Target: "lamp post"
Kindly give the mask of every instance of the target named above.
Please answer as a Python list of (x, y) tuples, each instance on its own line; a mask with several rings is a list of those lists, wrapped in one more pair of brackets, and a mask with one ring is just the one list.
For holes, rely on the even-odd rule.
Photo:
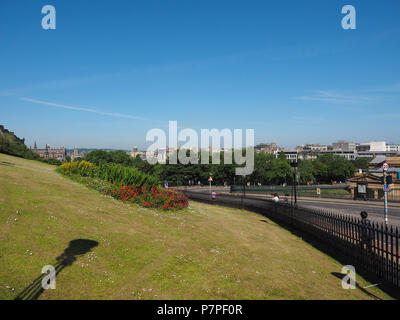
[(297, 160), (295, 160), (291, 162), (291, 166), (293, 170), (293, 184), (294, 200), (294, 204), (297, 205), (297, 197), (296, 188), (297, 174), (297, 170), (298, 164)]
[(212, 174), (210, 171), (209, 176), (210, 174), (209, 182), (209, 186), (210, 196), (212, 192), (211, 189), (211, 182), (212, 182), (210, 178), (212, 178)]
[(243, 176), (243, 196), (245, 199), (246, 191), (246, 183), (247, 181), (246, 176)]
[(389, 186), (387, 183), (387, 173), (389, 170), (389, 164), (385, 161), (382, 166), (383, 170), (383, 174), (384, 192), (384, 218), (386, 229), (388, 225), (388, 196)]

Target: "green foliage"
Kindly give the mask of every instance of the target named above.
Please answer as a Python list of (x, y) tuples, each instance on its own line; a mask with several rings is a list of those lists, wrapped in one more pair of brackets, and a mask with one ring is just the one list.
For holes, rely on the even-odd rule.
[(328, 153), (329, 154), (324, 154), (317, 159), (316, 162), (320, 162), (326, 166), (326, 170), (325, 175), (321, 177), (322, 182), (326, 182), (329, 183), (333, 181), (345, 181), (349, 177), (353, 175), (355, 168), (351, 161), (348, 160), (341, 156)]
[(352, 163), (355, 169), (359, 169), (366, 170), (368, 169), (368, 164), (371, 159), (372, 158), (359, 158), (356, 160), (352, 161)]
[(33, 159), (38, 160), (40, 159), (39, 155), (38, 155), (33, 152), (22, 143), (17, 141), (12, 141), (1, 135), (0, 136), (0, 153), (3, 153), (23, 158), (32, 160)]
[(154, 185), (160, 185), (160, 180), (156, 177), (145, 174), (138, 170), (138, 169), (115, 164), (103, 163), (97, 166), (87, 161), (81, 161), (79, 162), (66, 162), (60, 166), (57, 171), (65, 175), (79, 175), (83, 177), (89, 177), (99, 179), (105, 181), (114, 183), (118, 185), (122, 184), (131, 186)]
[[(224, 164), (224, 152), (219, 153), (220, 164), (212, 164), (212, 158), (209, 154), (208, 164), (201, 164), (201, 155), (194, 154), (194, 156), (199, 158), (198, 164), (185, 164), (180, 163), (174, 164), (161, 164), (151, 165), (140, 157), (132, 158), (123, 151), (109, 151), (98, 150), (90, 152), (85, 158), (98, 166), (104, 167), (103, 171), (108, 174), (107, 164), (119, 164), (124, 167), (135, 168), (145, 174), (151, 175), (157, 177), (163, 183), (166, 179), (171, 186), (176, 186), (188, 185), (190, 181), (197, 185), (199, 182), (203, 185), (207, 185), (210, 172), (213, 178), (213, 184), (222, 185), (225, 183), (230, 184), (241, 184), (247, 182), (254, 184), (270, 185), (291, 184), (293, 181), (293, 173), (290, 162), (281, 151), (276, 158), (274, 155), (255, 152), (254, 157), (254, 172), (243, 180), (243, 178), (235, 174), (235, 169), (240, 166), (235, 163), (235, 158), (232, 154), (232, 164)], [(355, 170), (359, 168), (367, 169), (368, 159), (359, 159), (355, 161), (349, 161), (343, 157), (329, 153), (321, 156), (315, 160), (299, 160), (299, 165), (297, 170), (298, 180), (298, 184), (329, 183), (333, 181), (343, 181), (352, 176)], [(189, 150), (185, 152), (189, 157)]]
[(53, 165), (59, 166), (63, 163), (60, 160), (56, 159), (51, 159), (53, 158), (48, 159), (40, 158), (39, 156), (39, 159), (36, 159), (42, 162), (47, 163)]
[(109, 163), (120, 164), (124, 166), (133, 166), (134, 164), (134, 159), (124, 151), (120, 150), (114, 151), (95, 150), (90, 152), (86, 155), (85, 160), (95, 164), (95, 165), (99, 165), (103, 163)]
[[(244, 180), (242, 177), (235, 175), (235, 168), (239, 167), (235, 162), (233, 157), (232, 164), (224, 164), (224, 160), (223, 152), (220, 153), (220, 164), (213, 165), (211, 155), (209, 158), (209, 164), (201, 164), (201, 158), (198, 164), (188, 164), (184, 165), (180, 163), (172, 165), (166, 164), (149, 165), (147, 161), (142, 160), (138, 157), (134, 159), (134, 166), (142, 171), (153, 174), (163, 181), (167, 180), (170, 186), (179, 185), (187, 185), (190, 179), (196, 186), (199, 182), (203, 185), (208, 185), (207, 180), (211, 172), (213, 179), (213, 184), (222, 185), (226, 182), (228, 184), (240, 184), (247, 182), (254, 184), (270, 185), (289, 184), (293, 183), (293, 173), (289, 160), (287, 160), (282, 152), (276, 158), (273, 154), (257, 153), (254, 154), (254, 172)], [(297, 171), (299, 178), (297, 182), (301, 184), (326, 183), (330, 183), (334, 181), (344, 181), (348, 178), (353, 176), (354, 172), (358, 167), (365, 168), (367, 167), (368, 160), (360, 159), (356, 162), (350, 161), (338, 155), (330, 154), (325, 154), (314, 160), (299, 160)]]
[(299, 161), (298, 170), (299, 175), (299, 179), (298, 183), (301, 184), (314, 183), (316, 179), (315, 178), (313, 174), (313, 161), (311, 160), (302, 160), (304, 161)]

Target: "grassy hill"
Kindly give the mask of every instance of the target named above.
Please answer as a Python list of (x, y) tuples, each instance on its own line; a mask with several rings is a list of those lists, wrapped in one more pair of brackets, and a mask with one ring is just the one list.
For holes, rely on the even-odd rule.
[[(25, 289), (36, 291), (39, 283), (42, 267), (46, 265), (59, 266), (55, 289), (36, 293), (39, 299), (357, 299), (390, 298), (376, 287), (365, 289), (343, 290), (339, 279), (331, 273), (341, 272), (341, 265), (266, 218), (250, 212), (191, 202), (188, 209), (175, 212), (166, 212), (136, 207), (101, 195), (56, 173), (53, 166), (37, 162), (0, 154), (0, 299), (13, 299), (23, 292), (21, 298), (27, 297)], [(363, 287), (369, 284), (358, 276), (358, 284)]]
[(41, 158), (36, 154), (25, 145), (25, 139), (21, 139), (17, 137), (14, 133), (9, 131), (10, 130), (5, 129), (3, 125), (0, 125), (0, 153), (2, 153), (20, 157), (28, 159), (34, 159), (38, 160)]

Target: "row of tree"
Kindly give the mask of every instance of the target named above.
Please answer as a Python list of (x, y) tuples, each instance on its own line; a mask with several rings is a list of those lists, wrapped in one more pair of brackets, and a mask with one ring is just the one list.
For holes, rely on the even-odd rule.
[[(101, 163), (117, 163), (126, 166), (133, 166), (145, 173), (154, 175), (163, 181), (167, 181), (171, 185), (206, 184), (210, 175), (212, 175), (214, 184), (222, 185), (223, 184), (241, 184), (245, 181), (253, 184), (272, 185), (289, 184), (293, 182), (293, 169), (283, 153), (280, 154), (276, 157), (270, 154), (260, 153), (254, 153), (254, 170), (252, 174), (244, 178), (235, 174), (235, 170), (238, 166), (233, 159), (232, 164), (225, 164), (224, 159), (223, 152), (220, 153), (220, 164), (212, 164), (211, 155), (207, 164), (201, 164), (201, 158), (199, 154), (199, 164), (169, 164), (168, 159), (166, 164), (159, 164), (152, 165), (138, 156), (133, 158), (123, 151), (110, 151), (96, 150), (88, 153), (86, 160), (98, 165)], [(361, 158), (354, 161), (350, 161), (343, 157), (332, 154), (325, 154), (314, 160), (299, 160), (297, 171), (297, 181), (301, 184), (329, 183), (343, 181), (354, 175), (354, 171), (360, 168), (366, 170), (369, 158)]]

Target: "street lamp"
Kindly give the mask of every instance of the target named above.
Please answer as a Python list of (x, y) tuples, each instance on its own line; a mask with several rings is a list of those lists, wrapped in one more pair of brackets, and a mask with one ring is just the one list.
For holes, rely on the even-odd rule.
[(290, 163), (292, 164), (290, 164), (293, 170), (293, 189), (295, 205), (297, 205), (297, 197), (296, 190), (297, 170), (298, 164), (297, 160), (295, 160)]
[(209, 181), (209, 184), (210, 196), (212, 192), (211, 189), (211, 179), (210, 178), (212, 178), (212, 174), (210, 171), (209, 176), (210, 176)]

